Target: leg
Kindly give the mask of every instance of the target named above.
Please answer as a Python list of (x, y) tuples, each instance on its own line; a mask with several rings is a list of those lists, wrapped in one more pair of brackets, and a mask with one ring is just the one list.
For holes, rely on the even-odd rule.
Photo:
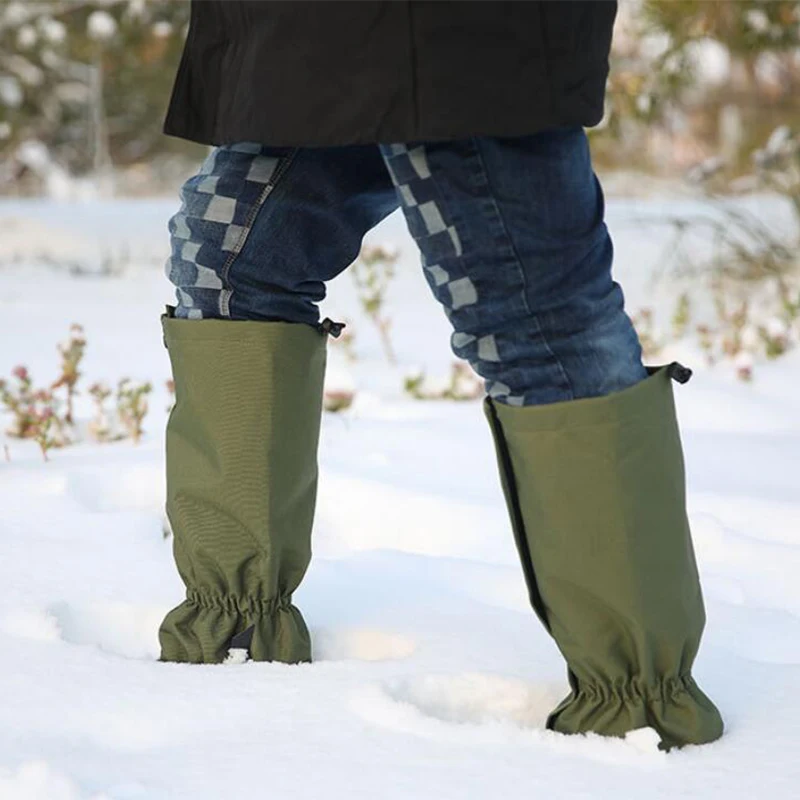
[(196, 176), (189, 179), (181, 189), (182, 206), (169, 222), (172, 254), (165, 267), (177, 294), (176, 318), (302, 322), (315, 326), (319, 319), (317, 304), (325, 298), (325, 284), (356, 260), (364, 234), (399, 206), (397, 198), (376, 146), (302, 149), (243, 143), (213, 149)]
[(566, 659), (572, 694), (549, 716), (548, 727), (561, 732), (619, 735), (646, 725), (658, 730), (664, 747), (711, 741), (722, 733), (720, 714), (690, 677), (705, 618), (685, 507), (683, 462), (670, 379), (687, 380), (686, 370), (674, 365), (646, 377), (638, 340), (624, 311), (621, 289), (611, 280), (611, 243), (603, 221), (602, 195), (591, 166), (584, 132), (566, 129), (518, 139), (475, 139), (462, 142), (383, 147), (411, 230), (419, 243), (428, 280), (454, 326), (452, 345), (487, 381), (486, 413), (494, 434), (502, 483), (532, 604)]
[(308, 566), (317, 481), (316, 460), (325, 364), (325, 340), (316, 303), (324, 297), (324, 282), (346, 268), (357, 255), (363, 234), (398, 204), (377, 148), (339, 148), (328, 150), (289, 150), (245, 144), (215, 149), (200, 172), (183, 187), (183, 207), (170, 223), (173, 249), (168, 274), (177, 287), (179, 304), (163, 323), (175, 380), (176, 402), (167, 427), (167, 509), (173, 531), (175, 560), (187, 588), (186, 600), (168, 614), (159, 630), (163, 661), (222, 662), (231, 648), (246, 649), (253, 660), (306, 661), (312, 657), (307, 627), (291, 599)]
[(580, 128), (515, 139), (477, 139), (415, 146), (391, 145), (382, 149), (397, 186), (409, 227), (421, 250), (426, 278), (453, 325), (452, 347), (456, 355), (467, 360), (486, 381), (488, 394), (500, 402), (515, 405), (533, 405), (602, 395), (631, 386), (645, 377), (638, 338), (623, 308), (623, 293), (611, 276), (612, 244), (603, 220), (603, 196), (591, 166), (585, 134)]

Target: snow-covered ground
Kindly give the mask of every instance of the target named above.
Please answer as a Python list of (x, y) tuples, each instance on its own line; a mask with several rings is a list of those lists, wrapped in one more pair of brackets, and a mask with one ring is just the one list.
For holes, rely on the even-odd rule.
[[(0, 377), (22, 362), (42, 384), (55, 378), (56, 347), (73, 321), (87, 329), (86, 380), (152, 379), (157, 387), (142, 444), (83, 445), (54, 452), (45, 465), (33, 444), (8, 440), (11, 462), (0, 461), (0, 799), (5, 800), (231, 798), (487, 800), (491, 798), (796, 798), (800, 778), (800, 485), (800, 360), (796, 355), (759, 369), (754, 385), (738, 384), (727, 370), (703, 371), (677, 393), (687, 456), (690, 511), (708, 608), (708, 627), (695, 675), (723, 711), (728, 733), (713, 745), (663, 755), (645, 730), (624, 741), (555, 735), (542, 729), (546, 714), (568, 690), (562, 660), (529, 609), (496, 474), (492, 443), (478, 403), (412, 402), (400, 392), (402, 370), (418, 365), (442, 376), (450, 364), (447, 321), (430, 298), (401, 218), (392, 216), (372, 237), (397, 243), (404, 252), (389, 303), (400, 370), (384, 366), (377, 337), (359, 311), (349, 276), (334, 281), (324, 312), (353, 320), (360, 360), (352, 366), (332, 347), (329, 385), (354, 385), (358, 395), (351, 411), (325, 417), (320, 455), (322, 472), (313, 565), (296, 599), (313, 631), (316, 663), (300, 666), (265, 664), (190, 666), (157, 663), (158, 622), (183, 594), (163, 532), (163, 435), (168, 367), (157, 318), (172, 292), (155, 263), (166, 256), (165, 220), (174, 206), (163, 201), (76, 205), (0, 202), (0, 260), (16, 252), (20, 263), (0, 267)], [(659, 239), (632, 219), (652, 205), (610, 202), (609, 217), (616, 234), (617, 274), (627, 288), (631, 309), (648, 302), (647, 278), (658, 256)], [(123, 277), (76, 277), (43, 262), (72, 259), (91, 268), (105, 253), (129, 252), (132, 265)], [(86, 394), (77, 407), (84, 420), (92, 413)]]

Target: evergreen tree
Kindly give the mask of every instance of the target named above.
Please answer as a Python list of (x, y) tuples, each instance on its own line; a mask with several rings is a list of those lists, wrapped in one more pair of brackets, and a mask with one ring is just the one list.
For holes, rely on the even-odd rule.
[(609, 87), (605, 134), (600, 136), (600, 146), (605, 153), (615, 150), (606, 133), (613, 133), (612, 140), (623, 140), (626, 164), (632, 153), (646, 153), (645, 141), (657, 130), (674, 131), (680, 130), (710, 144), (726, 137), (721, 128), (732, 122), (741, 129), (740, 159), (781, 123), (799, 124), (800, 110), (796, 101), (800, 87), (800, 3), (795, 0), (738, 0), (734, 2), (711, 2), (707, 0), (641, 0), (620, 5)]
[(55, 160), (75, 174), (102, 169), (113, 163), (123, 166), (146, 158), (167, 144), (159, 132), (188, 22), (189, 6), (185, 0), (57, 0), (47, 2), (0, 0), (0, 159), (14, 151), (20, 143), (32, 140), (43, 144)]

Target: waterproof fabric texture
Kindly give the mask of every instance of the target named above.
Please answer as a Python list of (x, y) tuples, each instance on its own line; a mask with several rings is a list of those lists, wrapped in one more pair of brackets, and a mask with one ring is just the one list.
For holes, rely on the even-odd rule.
[(563, 733), (594, 733), (617, 736), (648, 725), (659, 732), (663, 748), (709, 742), (721, 736), (723, 725), (718, 711), (690, 675), (706, 618), (685, 508), (684, 465), (673, 399), (670, 373), (682, 378), (679, 365), (661, 369), (633, 387), (608, 396), (522, 409), (486, 400), (485, 410), (494, 434), (503, 485), (533, 606), (567, 660), (572, 692), (549, 717), (548, 728)]
[(261, 661), (303, 662), (311, 659), (310, 636), (299, 610), (292, 604), (292, 594), (305, 574), (310, 558), (310, 538), (317, 488), (317, 455), (325, 363), (325, 334), (307, 324), (212, 320), (182, 320), (164, 317), (163, 326), (175, 381), (176, 403), (167, 425), (167, 510), (173, 533), (175, 562), (187, 589), (185, 601), (167, 615), (160, 629), (161, 660), (212, 664), (224, 661), (231, 647), (248, 648), (251, 659)]
[(250, 141), (265, 145), (320, 146), (424, 140), (445, 140), (476, 136), (517, 136), (562, 126), (592, 126), (601, 120), (616, 2), (608, 0), (450, 0), (376, 0), (297, 2), (278, 0), (193, 0), (190, 26), (165, 125), (168, 134), (216, 145)]

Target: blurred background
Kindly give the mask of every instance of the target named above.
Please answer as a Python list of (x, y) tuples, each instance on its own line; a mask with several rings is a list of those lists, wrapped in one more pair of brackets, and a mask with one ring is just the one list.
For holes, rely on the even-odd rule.
[[(161, 136), (160, 128), (188, 24), (190, 3), (158, 0), (114, 2), (62, 0), (55, 2), (3, 1), (0, 7), (0, 191), (6, 194), (73, 196), (91, 191), (108, 195), (147, 194), (167, 190), (181, 170), (172, 165), (198, 158), (201, 150)], [(73, 181), (82, 182), (82, 190), (68, 185)]]
[[(189, 3), (182, 0), (3, 0), (0, 11), (0, 190), (5, 194), (36, 194), (63, 191), (53, 174), (93, 180), (97, 191), (130, 194), (172, 190), (177, 164), (198, 159), (200, 150), (160, 135), (161, 123), (188, 23)], [(639, 170), (648, 175), (676, 177), (709, 157), (724, 158), (732, 175), (749, 171), (753, 155), (778, 125), (797, 123), (800, 76), (800, 8), (792, 0), (719, 2), (699, 0), (621, 0), (617, 24), (606, 120), (593, 133), (596, 161), (605, 170)]]

